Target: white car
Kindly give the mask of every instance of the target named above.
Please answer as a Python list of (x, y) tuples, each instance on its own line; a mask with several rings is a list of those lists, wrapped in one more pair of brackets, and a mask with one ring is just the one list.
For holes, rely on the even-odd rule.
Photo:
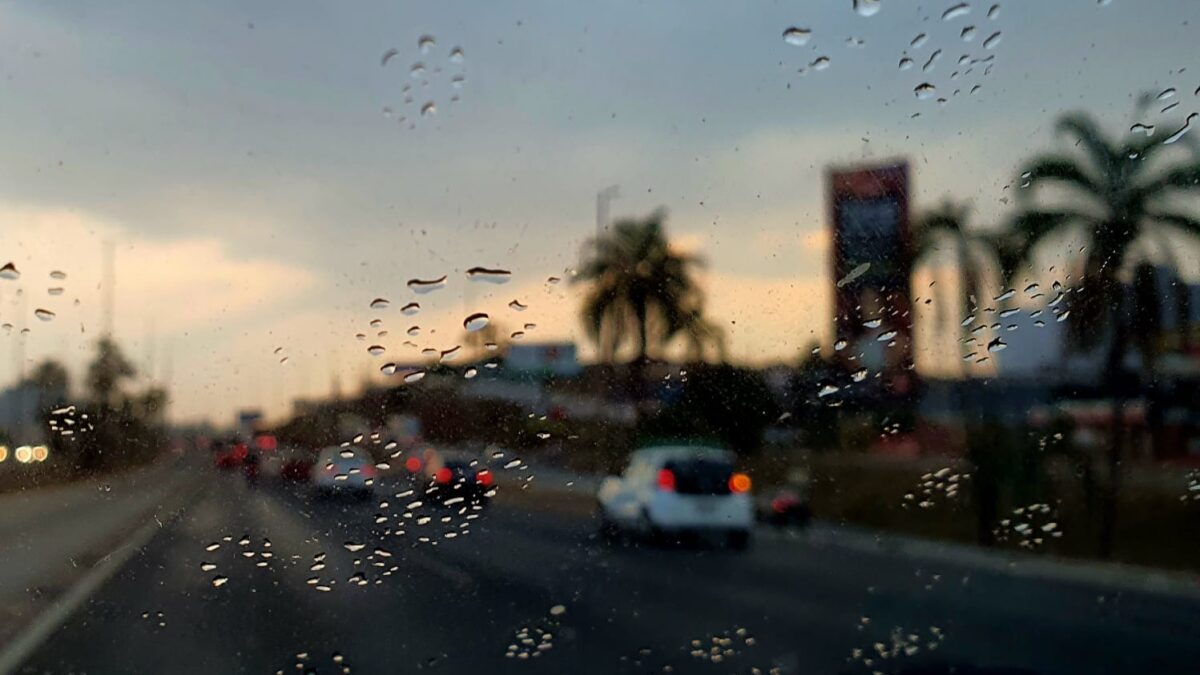
[(352, 447), (328, 447), (321, 451), (311, 470), (311, 482), (319, 495), (352, 494), (366, 499), (373, 493), (377, 470), (372, 459), (364, 449)]
[(723, 535), (731, 547), (740, 549), (748, 546), (754, 521), (754, 506), (749, 493), (751, 482), (748, 475), (734, 471), (734, 455), (727, 451), (712, 448), (681, 446), (662, 446), (637, 450), (631, 455), (629, 465), (620, 477), (610, 476), (602, 480), (598, 494), (598, 514), (602, 533), (610, 537), (622, 531), (655, 537), (711, 533)]

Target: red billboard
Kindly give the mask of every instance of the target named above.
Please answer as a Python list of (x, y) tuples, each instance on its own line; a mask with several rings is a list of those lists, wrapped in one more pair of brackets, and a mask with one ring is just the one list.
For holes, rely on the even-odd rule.
[(845, 347), (835, 353), (839, 360), (881, 372), (886, 388), (898, 394), (908, 393), (911, 387), (912, 339), (912, 316), (909, 285), (912, 259), (912, 246), (909, 221), (909, 166), (901, 160), (887, 165), (829, 170), (828, 178), (831, 236), (831, 270), (835, 303), (835, 345), (845, 341)]

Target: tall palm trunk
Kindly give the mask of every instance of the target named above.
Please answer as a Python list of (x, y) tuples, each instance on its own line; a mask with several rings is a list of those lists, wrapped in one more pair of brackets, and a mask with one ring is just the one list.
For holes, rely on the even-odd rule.
[[(1126, 432), (1124, 416), (1128, 399), (1125, 371), (1125, 359), (1128, 349), (1128, 321), (1125, 315), (1125, 303), (1119, 295), (1113, 306), (1114, 312), (1113, 323), (1114, 327), (1113, 338), (1107, 355), (1105, 377), (1107, 390), (1111, 398), (1110, 436), (1107, 457), (1107, 477), (1102, 494), (1101, 513), (1098, 552), (1103, 559), (1111, 558), (1114, 549), (1121, 479), (1121, 460)], [(1118, 287), (1111, 292), (1120, 294), (1122, 290)]]

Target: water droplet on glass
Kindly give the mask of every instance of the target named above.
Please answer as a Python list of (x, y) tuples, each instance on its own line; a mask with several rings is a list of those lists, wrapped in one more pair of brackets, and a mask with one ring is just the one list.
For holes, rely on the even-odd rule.
[(984, 49), (992, 49), (1002, 41), (1002, 33), (998, 31), (989, 36), (982, 44)]
[(993, 4), (989, 9), (987, 13), (987, 17), (989, 20), (993, 20), (997, 18), (1000, 12), (1000, 4)]
[(464, 378), (471, 379), (477, 376), (478, 372), (475, 367), (468, 367), (464, 372)]
[(370, 355), (375, 356), (379, 356), (385, 353), (386, 351), (385, 347), (378, 345), (370, 345), (367, 350)]
[(783, 38), (786, 43), (796, 46), (802, 46), (807, 44), (811, 37), (812, 33), (811, 29), (792, 26), (786, 29), (783, 33)]
[(906, 56), (901, 58), (898, 64), (898, 68), (901, 70), (906, 70), (910, 69), (915, 65), (912, 59)]
[(853, 0), (852, 5), (855, 12), (859, 15), (865, 17), (870, 17), (878, 13), (881, 7), (881, 0)]
[(561, 278), (555, 276), (551, 276), (547, 278), (547, 284), (555, 285), (561, 282)]
[(1140, 133), (1149, 136), (1153, 134), (1155, 128), (1154, 125), (1149, 125), (1141, 123), (1135, 123), (1130, 128), (1130, 133)]
[(15, 280), (20, 277), (20, 273), (17, 269), (14, 263), (10, 262), (1, 267), (0, 268), (0, 278), (8, 280)]
[(839, 391), (839, 387), (829, 384), (825, 384), (819, 389), (818, 393), (818, 397), (826, 397), (835, 393)]
[(931, 83), (922, 83), (914, 88), (914, 93), (918, 100), (927, 100), (933, 98), (936, 93), (936, 88)]
[(836, 282), (836, 287), (841, 288), (852, 282), (864, 274), (870, 269), (871, 263), (868, 262), (860, 264), (855, 267), (841, 279)]
[(352, 541), (348, 541), (344, 543), (344, 547), (351, 552), (356, 552), (360, 551), (365, 548), (365, 544), (359, 543)]
[(67, 278), (66, 273), (58, 270), (53, 270), (55, 271), (51, 271), (49, 275), (51, 279), (58, 280), (63, 280)]
[(202, 562), (200, 566), (201, 570), (205, 572), (209, 572), (214, 571), (217, 567), (216, 563), (206, 562)]
[(421, 107), (420, 114), (423, 116), (430, 117), (435, 115), (437, 111), (436, 104), (432, 101), (428, 101)]
[(563, 615), (566, 611), (566, 606), (559, 604), (561, 605), (555, 605), (550, 608), (549, 613), (552, 616), (559, 616)]
[(457, 345), (449, 349), (441, 351), (439, 357), (439, 362), (443, 363), (455, 359), (460, 354), (461, 346)]
[(808, 65), (814, 70), (823, 70), (828, 68), (832, 60), (827, 56), (819, 56)]
[(383, 298), (376, 298), (372, 300), (369, 306), (372, 309), (384, 309), (388, 307), (390, 303), (387, 299)]
[(923, 72), (927, 72), (933, 69), (937, 61), (943, 53), (941, 49), (933, 51), (922, 68)]
[(55, 313), (47, 309), (41, 308), (37, 308), (34, 313), (37, 318), (43, 321), (50, 321), (57, 317)]
[(464, 320), (463, 325), (468, 332), (478, 331), (488, 325), (489, 317), (486, 313), (479, 312), (471, 314)]
[(424, 63), (420, 62), (416, 62), (410, 66), (410, 76), (413, 78), (419, 78), (423, 76), (426, 70)]
[(385, 66), (388, 62), (390, 60), (398, 54), (399, 50), (393, 47), (386, 50), (382, 55), (380, 61), (380, 66)]
[(228, 577), (222, 576), (216, 576), (210, 581), (214, 587), (220, 587), (224, 585), (228, 582)]
[(988, 343), (987, 348), (989, 352), (998, 352), (1004, 350), (1008, 345), (1000, 338), (995, 338)]
[(868, 374), (868, 368), (862, 368), (850, 374), (854, 382), (861, 382), (865, 380)]
[(973, 40), (976, 34), (976, 27), (972, 25), (963, 28), (960, 33), (960, 38), (964, 41), (968, 42)]
[(47, 293), (52, 296), (58, 296), (63, 294), (65, 289), (61, 287), (51, 287), (47, 289)]
[(381, 373), (388, 376), (394, 375), (397, 368), (397, 364), (393, 362), (389, 362), (381, 366), (380, 369)]
[(1165, 139), (1164, 139), (1163, 144), (1172, 144), (1176, 142), (1186, 134), (1190, 130), (1190, 126), (1192, 122), (1200, 113), (1190, 113), (1186, 119), (1184, 124), (1181, 128)]
[(1176, 95), (1177, 91), (1175, 87), (1169, 87), (1160, 92), (1156, 97), (1156, 101), (1162, 101), (1170, 98)]
[(926, 42), (928, 38), (927, 33), (920, 33), (911, 40), (910, 45), (913, 48), (919, 48)]
[(508, 270), (496, 268), (472, 267), (466, 271), (467, 277), (474, 281), (482, 281), (497, 284), (503, 284), (508, 282), (511, 278), (512, 273)]
[(841, 351), (846, 348), (848, 344), (847, 340), (843, 339), (839, 339), (834, 342), (833, 347), (835, 351)]
[(880, 327), (882, 324), (882, 319), (878, 318), (870, 319), (863, 322), (863, 326), (870, 329), (874, 329)]
[(446, 286), (447, 276), (443, 276), (433, 279), (426, 280), (414, 278), (407, 281), (406, 285), (412, 290), (419, 293), (428, 293)]
[(525, 337), (525, 333), (522, 331), (516, 331), (510, 334), (510, 338), (513, 340), (521, 340)]
[(413, 302), (409, 302), (400, 309), (401, 313), (411, 316), (419, 312), (420, 308), (419, 303)]
[(514, 299), (508, 303), (508, 307), (516, 311), (523, 311), (529, 307), (516, 299)]
[(959, 17), (964, 16), (969, 13), (971, 8), (968, 3), (964, 2), (955, 4), (945, 10), (942, 15), (942, 19), (946, 21), (952, 20)]
[(893, 339), (897, 336), (898, 332), (894, 330), (890, 330), (882, 333), (877, 337), (877, 342), (887, 342)]
[(454, 63), (460, 63), (464, 61), (465, 57), (464, 50), (460, 47), (456, 46), (450, 51), (449, 56), (449, 60)]
[(426, 371), (422, 369), (418, 369), (404, 375), (403, 379), (405, 383), (414, 383), (419, 381), (425, 377)]
[(434, 36), (427, 34), (419, 36), (417, 43), (419, 49), (423, 53), (428, 53), (431, 48), (436, 44), (436, 39)]

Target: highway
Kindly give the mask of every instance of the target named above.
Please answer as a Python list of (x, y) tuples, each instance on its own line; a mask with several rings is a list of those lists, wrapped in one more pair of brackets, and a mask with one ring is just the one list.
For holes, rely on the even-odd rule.
[(970, 673), (1194, 673), (1200, 661), (1200, 601), (1018, 576), (950, 560), (926, 560), (839, 541), (837, 530), (818, 526), (801, 535), (762, 530), (745, 554), (709, 545), (607, 544), (597, 539), (584, 494), (572, 502), (504, 491), (481, 513), (415, 504), (400, 482), (385, 483), (370, 502), (316, 501), (299, 485), (267, 484), (248, 488), (238, 475), (205, 472), (192, 479), (189, 502), (36, 648), (18, 672), (29, 673), (749, 673)]

